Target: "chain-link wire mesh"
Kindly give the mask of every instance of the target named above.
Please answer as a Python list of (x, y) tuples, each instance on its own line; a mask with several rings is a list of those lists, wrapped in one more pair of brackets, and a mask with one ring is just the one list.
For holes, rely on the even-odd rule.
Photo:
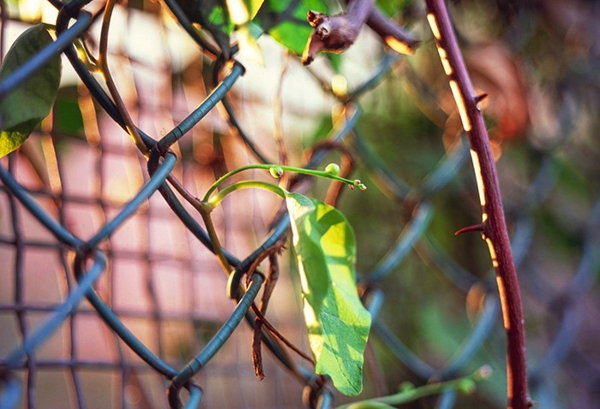
[[(251, 328), (240, 321), (255, 322), (250, 305), (259, 293), (265, 276), (253, 274), (244, 295), (233, 302), (226, 295), (227, 284), (196, 211), (176, 187), (177, 182), (198, 197), (225, 172), (251, 162), (278, 163), (282, 155), (280, 136), (292, 163), (318, 168), (337, 160), (369, 186), (366, 192), (343, 192), (306, 178), (294, 181), (293, 187), (337, 203), (356, 230), (361, 296), (375, 320), (365, 358), (365, 386), (360, 398), (386, 395), (406, 380), (417, 385), (467, 374), (485, 364), (493, 367), (493, 378), (465, 397), (452, 390), (422, 400), (413, 407), (502, 407), (505, 402), (505, 342), (498, 295), (485, 244), (477, 234), (452, 235), (460, 228), (477, 223), (480, 211), (467, 143), (462, 138), (455, 111), (446, 102), (449, 92), (439, 81), (442, 71), (426, 30), (420, 52), (408, 59), (384, 50), (368, 34), (348, 54), (343, 77), (321, 61), (308, 70), (267, 38), (261, 40), (265, 64), (210, 61), (211, 47), (172, 9), (184, 31), (152, 3), (115, 8), (110, 54), (119, 93), (132, 114), (148, 153), (144, 156), (122, 129), (127, 125), (113, 102), (72, 44), (79, 37), (95, 53), (103, 8), (92, 3), (80, 11), (83, 2), (50, 2), (59, 10), (56, 21), (57, 40), (46, 49), (50, 56), (63, 52), (79, 79), (62, 87), (52, 114), (18, 151), (3, 159), (0, 165), (0, 407), (216, 407), (256, 408), (328, 407), (353, 400), (334, 393), (308, 363), (267, 330), (263, 331), (266, 377), (260, 382), (253, 373), (250, 344)], [(532, 398), (541, 408), (598, 406), (597, 289), (599, 212), (596, 176), (597, 87), (592, 50), (564, 72), (560, 81), (522, 54), (519, 59), (532, 85), (526, 92), (512, 65), (539, 33), (530, 18), (551, 18), (550, 6), (535, 8), (527, 2), (509, 20), (502, 42), (472, 48), (471, 74), (508, 101), (503, 106), (490, 104), (490, 122), (514, 253), (524, 297)], [(216, 220), (228, 259), (240, 275), (285, 235), (289, 224), (276, 198), (254, 191), (242, 191), (225, 203)], [(292, 344), (307, 351), (296, 277), (282, 253), (282, 272), (267, 318)], [(467, 39), (473, 37), (468, 14), (480, 12), (469, 3), (455, 16)], [(2, 4), (2, 42), (17, 27)], [(40, 56), (17, 73), (25, 77), (43, 62)], [(0, 85), (0, 95), (6, 95), (19, 80), (12, 77)], [(500, 72), (516, 75), (505, 79), (490, 75), (485, 60)], [(479, 2), (484, 6), (505, 12), (506, 2)], [(416, 21), (423, 16), (416, 5), (403, 10)], [(206, 48), (197, 52), (189, 33)], [(250, 178), (268, 178), (256, 171)]]

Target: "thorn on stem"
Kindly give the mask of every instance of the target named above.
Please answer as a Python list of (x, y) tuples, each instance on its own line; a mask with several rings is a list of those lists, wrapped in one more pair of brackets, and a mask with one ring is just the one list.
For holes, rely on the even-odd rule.
[(464, 233), (471, 232), (483, 232), (484, 230), (484, 225), (482, 224), (475, 224), (477, 225), (468, 226), (460, 229), (455, 232), (456, 236)]
[(475, 102), (478, 103), (482, 101), (488, 97), (489, 95), (487, 93), (483, 93), (478, 95), (475, 97)]
[(483, 93), (478, 95), (475, 97), (475, 102), (478, 109), (481, 110), (481, 108), (479, 104), (486, 99), (489, 95), (487, 93)]

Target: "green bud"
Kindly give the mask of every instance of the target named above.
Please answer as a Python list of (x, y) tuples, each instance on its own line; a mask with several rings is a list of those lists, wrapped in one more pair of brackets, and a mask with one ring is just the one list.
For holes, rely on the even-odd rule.
[(368, 188), (358, 179), (356, 179), (352, 181), (352, 184), (348, 184), (349, 188), (353, 191), (355, 187), (357, 187), (361, 190), (365, 190)]
[(279, 166), (273, 166), (269, 168), (269, 171), (272, 177), (277, 178), (275, 179), (281, 178), (284, 172), (284, 170)]
[(474, 380), (470, 378), (465, 378), (460, 381), (457, 389), (462, 393), (466, 394), (470, 394), (474, 392), (476, 388), (476, 384)]
[(401, 383), (399, 387), (399, 391), (404, 392), (411, 390), (412, 390), (416, 387), (415, 386), (412, 382), (408, 381), (405, 381)]
[(331, 163), (326, 166), (325, 171), (326, 173), (337, 176), (338, 175), (340, 171), (340, 166), (335, 163)]

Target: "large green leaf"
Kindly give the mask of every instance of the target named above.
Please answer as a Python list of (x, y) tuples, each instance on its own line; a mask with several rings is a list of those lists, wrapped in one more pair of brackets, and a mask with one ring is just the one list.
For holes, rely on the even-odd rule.
[(262, 5), (254, 21), (257, 24), (272, 37), (281, 44), (291, 51), (301, 55), (313, 30), (306, 20), (308, 11), (311, 10), (327, 12), (328, 8), (324, 1), (320, 0), (265, 0)]
[(371, 317), (362, 304), (358, 296), (354, 268), (356, 248), (354, 234), (344, 215), (334, 208), (317, 200), (308, 198), (296, 193), (286, 193), (286, 203), (290, 216), (293, 238), (293, 246), (298, 262), (304, 301), (304, 313), (310, 345), (316, 364), (316, 373), (330, 375), (337, 390), (347, 395), (356, 395), (362, 390), (362, 376), (363, 356), (371, 324)]
[[(0, 104), (0, 157), (4, 156), (19, 147), (31, 133), (42, 119), (48, 115), (56, 97), (60, 81), (61, 71), (60, 55), (51, 59), (7, 96)], [(4, 80), (11, 74), (17, 70), (49, 44), (53, 41), (43, 24), (39, 24), (30, 28), (20, 35), (8, 52), (0, 69), (0, 81)]]

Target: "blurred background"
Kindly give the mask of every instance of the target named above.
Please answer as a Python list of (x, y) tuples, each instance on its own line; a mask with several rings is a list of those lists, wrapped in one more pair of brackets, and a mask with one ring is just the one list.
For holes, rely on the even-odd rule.
[[(313, 151), (328, 152), (318, 166), (353, 161), (352, 176), (367, 184), (367, 191), (342, 190), (336, 204), (352, 224), (357, 238), (357, 270), (373, 311), (378, 312), (366, 354), (363, 398), (394, 393), (406, 382), (418, 385), (471, 373), (486, 364), (494, 373), (471, 394), (445, 393), (404, 405), (411, 408), (500, 408), (506, 405), (505, 338), (487, 245), (476, 232), (454, 236), (455, 231), (480, 222), (481, 211), (464, 133), (425, 18), (425, 7), (422, 1), (393, 0), (377, 2), (380, 9), (421, 39), (421, 47), (410, 57), (393, 53), (366, 27), (355, 45), (340, 56), (321, 56), (308, 68), (269, 35), (260, 36), (256, 48), (239, 54), (246, 71), (229, 94), (230, 115), (219, 105), (172, 148), (179, 158), (173, 173), (195, 196), (201, 197), (217, 177), (237, 167), (262, 160), (304, 166)], [(452, 18), (475, 88), (490, 95), (482, 104), (498, 169), (524, 304), (531, 397), (539, 408), (596, 408), (600, 406), (600, 302), (596, 280), (600, 259), (600, 151), (598, 114), (600, 107), (600, 3), (590, 0), (459, 0), (448, 2)], [(100, 246), (110, 262), (95, 288), (120, 319), (149, 349), (177, 369), (204, 347), (236, 306), (226, 296), (227, 279), (213, 256), (185, 226), (157, 193)], [(132, 198), (149, 178), (146, 160), (127, 135), (94, 100), (64, 58), (61, 88), (52, 112), (19, 150), (0, 161), (52, 218), (83, 240), (90, 238)], [(164, 408), (168, 382), (137, 357), (85, 302), (13, 373), (23, 386), (19, 407), (58, 408)], [(120, 93), (138, 128), (159, 140), (198, 106), (213, 89), (212, 63), (160, 3), (145, 0), (118, 3), (113, 14), (109, 45), (111, 70)], [(63, 302), (73, 285), (73, 252), (59, 241), (0, 183), (0, 363)], [(250, 329), (244, 322), (195, 378), (205, 392), (200, 407), (261, 408), (301, 408), (303, 385), (265, 352), (265, 380), (258, 381), (251, 366)], [(245, 189), (224, 202), (214, 218), (224, 247), (242, 259), (262, 244), (282, 203), (273, 195)], [(308, 352), (294, 257), (286, 250), (280, 257), (281, 276), (266, 317), (295, 345)], [(56, 21), (56, 9), (44, 1), (2, 1), (2, 54), (31, 23)], [(91, 54), (97, 55), (101, 17), (82, 36)], [(328, 182), (304, 183), (309, 195), (323, 200), (328, 195)], [(85, 9), (100, 15), (104, 2), (92, 1)], [(249, 172), (243, 178), (271, 180), (264, 172)], [(339, 395), (336, 404), (353, 400)]]

